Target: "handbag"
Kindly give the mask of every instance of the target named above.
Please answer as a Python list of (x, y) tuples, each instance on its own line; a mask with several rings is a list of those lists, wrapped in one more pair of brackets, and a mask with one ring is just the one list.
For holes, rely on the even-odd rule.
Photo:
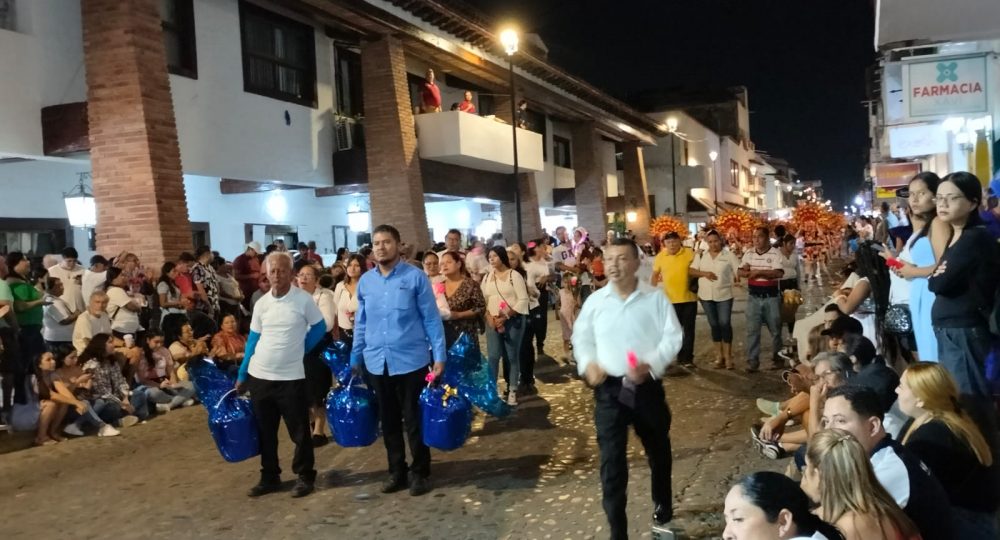
[(912, 320), (909, 306), (902, 304), (891, 304), (886, 312), (884, 326), (888, 332), (896, 334), (906, 334), (913, 332)]

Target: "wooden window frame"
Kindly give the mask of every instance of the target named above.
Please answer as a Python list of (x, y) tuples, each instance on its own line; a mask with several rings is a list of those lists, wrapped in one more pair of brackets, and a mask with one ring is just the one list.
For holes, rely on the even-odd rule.
[[(241, 0), (239, 4), (240, 18), (240, 32), (243, 69), (244, 91), (250, 93), (317, 109), (317, 77), (315, 31), (313, 27)], [(247, 32), (248, 22), (251, 18), (262, 19), (273, 25), (282, 27), (285, 31), (300, 32), (308, 35), (304, 49), (307, 56), (301, 66), (276, 57), (250, 52), (248, 48)], [(277, 66), (288, 68), (302, 72), (307, 79), (303, 83), (303, 87), (308, 93), (302, 96), (297, 96), (276, 90), (276, 84), (269, 88), (253, 86), (248, 79), (250, 58), (255, 58), (270, 62)]]
[(171, 65), (168, 58), (167, 67), (169, 73), (194, 79), (198, 79), (198, 67), (194, 11), (194, 0), (172, 0), (174, 11), (174, 19), (179, 22), (173, 23), (161, 19), (161, 27), (164, 34), (170, 32), (176, 34), (181, 48), (182, 65), (177, 66)]
[[(568, 139), (559, 135), (553, 134), (553, 165), (565, 168), (572, 168), (572, 150), (571, 141)], [(559, 162), (560, 157), (559, 146), (561, 143), (565, 148), (564, 156), (565, 160), (565, 165)]]

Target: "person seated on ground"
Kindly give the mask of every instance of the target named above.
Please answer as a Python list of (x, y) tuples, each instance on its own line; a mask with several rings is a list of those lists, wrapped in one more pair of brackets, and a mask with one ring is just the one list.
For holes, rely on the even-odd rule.
[(192, 329), (195, 339), (211, 339), (214, 334), (219, 330), (215, 321), (201, 310), (196, 309), (194, 298), (186, 297), (182, 297), (182, 303), (184, 307), (186, 317)]
[(123, 374), (111, 335), (107, 334), (96, 334), (79, 357), (79, 361), (83, 366), (83, 372), (92, 375), (92, 393), (94, 400), (92, 406), (99, 416), (107, 423), (123, 427), (133, 426), (140, 421), (139, 414), (145, 412), (148, 416), (148, 409), (142, 395), (142, 402), (138, 408), (130, 400), (130, 387)]
[(163, 334), (156, 330), (149, 330), (144, 337), (143, 355), (136, 373), (136, 380), (145, 387), (146, 398), (155, 408), (158, 413), (165, 413), (182, 406), (189, 406), (194, 404), (195, 389), (191, 381), (180, 381), (177, 376), (177, 367), (169, 350), (164, 347), (164, 339)]
[(235, 373), (243, 359), (247, 340), (239, 331), (237, 320), (234, 315), (227, 315), (222, 318), (220, 331), (212, 337), (209, 355), (220, 369)]
[(821, 519), (810, 510), (811, 503), (807, 495), (796, 482), (779, 473), (768, 471), (762, 471), (747, 475), (730, 489), (725, 499), (724, 514), (726, 526), (721, 537), (726, 540), (782, 540), (811, 538), (816, 539), (836, 540), (845, 538), (837, 528)]
[(209, 354), (209, 348), (207, 344), (208, 335), (199, 339), (195, 337), (192, 327), (184, 315), (170, 315), (163, 322), (164, 343), (168, 345), (169, 350), (177, 367), (179, 381), (189, 381), (185, 364), (189, 361)]
[(907, 516), (876, 478), (863, 446), (851, 433), (838, 429), (828, 429), (817, 433), (810, 438), (806, 455), (806, 466), (801, 483), (802, 489), (819, 507), (816, 512), (822, 519), (835, 525), (844, 535), (847, 540), (919, 540), (921, 536), (916, 526)]
[(863, 335), (873, 342), (876, 346), (880, 345), (881, 324), (877, 321), (884, 321), (888, 305), (890, 283), (888, 267), (878, 253), (885, 248), (876, 242), (864, 242), (855, 257), (855, 278), (848, 294), (838, 293), (834, 295), (834, 301), (843, 313), (852, 316), (861, 322), (863, 327)]
[(856, 318), (845, 315), (840, 315), (834, 319), (832, 323), (828, 327), (821, 331), (821, 334), (827, 338), (827, 346), (830, 351), (845, 352), (845, 341), (849, 335), (863, 336), (863, 326)]
[[(821, 429), (820, 419), (825, 397), (829, 391), (845, 384), (854, 374), (850, 360), (844, 353), (828, 352), (817, 356), (815, 363), (815, 373), (808, 393), (801, 392), (789, 400), (781, 403), (769, 402), (767, 411), (758, 402), (758, 408), (772, 416), (757, 431), (751, 430), (753, 440), (764, 456), (772, 459), (776, 459), (796, 450), (805, 443), (812, 434)], [(798, 418), (804, 427), (801, 431), (785, 432), (787, 421)]]
[(96, 413), (91, 404), (92, 375), (84, 373), (78, 361), (78, 356), (75, 349), (70, 349), (59, 351), (55, 354), (56, 368), (51, 376), (54, 389), (68, 405), (67, 410), (67, 417), (72, 421), (63, 428), (63, 434), (79, 437), (84, 435), (83, 426), (90, 424), (96, 428), (99, 437), (119, 436), (120, 432), (107, 423)]
[(897, 390), (900, 410), (913, 419), (902, 438), (903, 445), (926, 465), (943, 486), (952, 505), (952, 514), (955, 538), (999, 538), (1000, 534), (997, 527), (996, 513), (1000, 503), (1000, 481), (993, 453), (982, 432), (960, 405), (957, 385), (948, 371), (938, 363), (920, 362), (912, 365), (904, 372)]
[(876, 392), (867, 387), (848, 384), (829, 391), (823, 411), (823, 421), (825, 428), (834, 428), (848, 431), (860, 442), (868, 456), (876, 476), (881, 484), (918, 528), (924, 540), (953, 539), (951, 509), (946, 493), (939, 482), (925, 467), (918, 458), (889, 436), (883, 424), (882, 406)]
[(808, 336), (814, 328), (827, 329), (832, 323), (837, 318), (843, 314), (837, 306), (831, 299), (821, 308), (803, 318), (796, 321), (792, 334), (795, 344), (798, 362), (807, 362), (808, 340)]
[(56, 361), (53, 352), (45, 352), (37, 357), (35, 368), (34, 387), (39, 403), (39, 416), (36, 434), (33, 444), (37, 446), (50, 445), (63, 441), (64, 437), (59, 434), (59, 429), (66, 414), (68, 405), (72, 402), (56, 392), (53, 385), (52, 376), (56, 368)]

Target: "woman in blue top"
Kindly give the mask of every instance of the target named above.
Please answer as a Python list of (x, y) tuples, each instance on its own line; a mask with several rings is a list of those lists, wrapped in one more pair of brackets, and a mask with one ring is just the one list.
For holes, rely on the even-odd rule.
[(914, 231), (898, 257), (904, 266), (894, 271), (896, 275), (909, 281), (909, 306), (916, 349), (914, 360), (938, 362), (938, 345), (932, 327), (931, 309), (936, 296), (928, 289), (928, 278), (934, 271), (951, 237), (951, 227), (937, 216), (935, 198), (941, 179), (933, 172), (924, 172), (913, 177), (908, 186), (908, 199), (912, 214), (911, 222)]

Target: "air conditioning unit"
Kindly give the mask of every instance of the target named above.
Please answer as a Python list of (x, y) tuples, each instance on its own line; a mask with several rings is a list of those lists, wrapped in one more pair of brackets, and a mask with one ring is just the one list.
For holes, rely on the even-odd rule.
[(337, 120), (335, 129), (336, 137), (336, 151), (342, 151), (351, 150), (353, 147), (353, 135), (355, 120), (347, 118), (341, 118)]

